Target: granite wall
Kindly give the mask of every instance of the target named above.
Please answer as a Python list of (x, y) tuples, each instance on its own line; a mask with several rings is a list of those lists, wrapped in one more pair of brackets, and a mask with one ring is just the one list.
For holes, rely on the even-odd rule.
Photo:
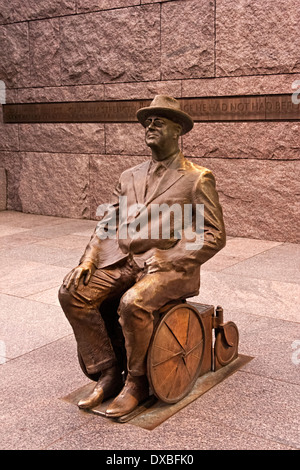
[[(297, 0), (79, 0), (43, 1), (0, 0), (0, 78), (7, 86), (6, 99), (11, 103), (137, 99), (148, 99), (159, 93), (180, 97), (226, 96), (292, 93), (292, 83), (300, 77), (300, 10)], [(80, 218), (94, 218), (97, 205), (107, 201), (120, 173), (125, 169), (149, 158), (149, 152), (144, 143), (143, 128), (138, 124), (4, 124), (0, 123), (0, 167), (7, 171), (7, 208), (31, 213)], [(283, 241), (299, 242), (299, 192), (300, 122), (222, 122), (217, 123), (196, 123), (193, 131), (182, 139), (182, 149), (187, 158), (214, 170), (224, 211), (228, 235)]]

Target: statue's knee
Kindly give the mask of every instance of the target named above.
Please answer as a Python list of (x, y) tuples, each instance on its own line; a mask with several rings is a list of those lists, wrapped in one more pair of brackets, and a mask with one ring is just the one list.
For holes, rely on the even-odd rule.
[(64, 285), (62, 285), (59, 290), (58, 295), (58, 297), (60, 304), (64, 310), (73, 305), (74, 301), (73, 296), (70, 291), (65, 288)]
[(124, 294), (120, 300), (118, 311), (120, 317), (125, 318), (126, 318), (131, 311), (135, 301), (135, 297), (133, 293), (129, 290)]
[(132, 288), (122, 296), (120, 301), (119, 306), (118, 312), (120, 317), (120, 322), (122, 326), (126, 326), (130, 328), (134, 326), (135, 328), (139, 325), (144, 325), (146, 321), (153, 320), (153, 316), (151, 311), (144, 302), (142, 297), (136, 289)]

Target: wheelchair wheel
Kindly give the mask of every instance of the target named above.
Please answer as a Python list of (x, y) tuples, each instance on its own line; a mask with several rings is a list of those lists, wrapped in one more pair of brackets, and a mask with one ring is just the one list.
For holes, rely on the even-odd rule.
[(147, 362), (149, 383), (156, 397), (167, 403), (176, 403), (189, 393), (194, 385), (199, 375), (205, 344), (205, 338), (203, 325), (199, 313), (195, 308), (188, 304), (182, 303), (170, 309), (159, 321), (153, 335), (149, 348)]
[(238, 356), (238, 352), (239, 334), (237, 326), (231, 320), (220, 327), (216, 330), (215, 351), (215, 357), (218, 362), (221, 366), (225, 366)]

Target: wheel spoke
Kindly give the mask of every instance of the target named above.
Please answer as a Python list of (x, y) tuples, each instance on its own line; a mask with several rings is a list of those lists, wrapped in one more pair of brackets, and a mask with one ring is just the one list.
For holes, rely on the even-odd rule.
[[(172, 389), (173, 390), (175, 383), (175, 381), (173, 381), (172, 385), (167, 394), (167, 397), (169, 397), (171, 393)], [(175, 377), (178, 370), (178, 363), (176, 366)], [(175, 368), (171, 371), (173, 372)]]
[(177, 337), (174, 333), (170, 327), (167, 323), (166, 321), (165, 324), (166, 325), (168, 329), (171, 333), (178, 344), (179, 344), (183, 351), (184, 351), (184, 347), (183, 346), (180, 342)]
[[(178, 369), (178, 364), (176, 364), (169, 372), (165, 377), (164, 380), (162, 380), (160, 384), (160, 388), (164, 388), (163, 387), (166, 382), (168, 383), (168, 380), (170, 376), (171, 375), (174, 373), (175, 370), (175, 375)], [(167, 395), (168, 397), (172, 388), (171, 386), (171, 389), (170, 388)], [(173, 384), (172, 386), (174, 386), (174, 382), (173, 380)]]
[(188, 317), (188, 325), (186, 339), (185, 347), (187, 347), (187, 345), (189, 337), (189, 333), (191, 325), (191, 314), (189, 310)]
[(182, 354), (182, 351), (181, 351), (177, 353), (176, 353), (169, 357), (161, 361), (156, 363), (157, 364), (153, 364), (153, 367), (155, 367), (164, 363), (172, 359), (177, 356)]
[(160, 345), (157, 345), (156, 343), (155, 348), (158, 348), (164, 351), (170, 352), (171, 353), (176, 354), (178, 353), (174, 353), (176, 352), (172, 350), (167, 348)]
[(186, 351), (186, 356), (188, 356), (190, 354), (203, 343), (203, 339), (191, 349), (187, 352)]

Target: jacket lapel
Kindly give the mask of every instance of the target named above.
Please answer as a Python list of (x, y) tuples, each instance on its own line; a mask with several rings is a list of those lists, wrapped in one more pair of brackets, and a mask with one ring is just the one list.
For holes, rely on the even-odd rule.
[(181, 178), (184, 176), (185, 164), (185, 160), (183, 155), (180, 151), (178, 158), (176, 158), (165, 172), (153, 194), (149, 195), (149, 197), (145, 202), (144, 198), (146, 186), (147, 176), (150, 163), (150, 160), (146, 162), (137, 168), (134, 169), (132, 173), (134, 190), (136, 199), (138, 204), (144, 204), (148, 205), (156, 198), (165, 192)]
[(133, 183), (135, 194), (136, 199), (138, 204), (144, 204), (144, 197), (145, 193), (147, 176), (148, 170), (150, 164), (150, 160), (133, 170), (132, 175), (133, 179)]
[(181, 178), (184, 176), (185, 165), (184, 156), (180, 153), (180, 154), (165, 172), (154, 192), (145, 202), (146, 205), (150, 204), (153, 200), (168, 190), (172, 186)]

